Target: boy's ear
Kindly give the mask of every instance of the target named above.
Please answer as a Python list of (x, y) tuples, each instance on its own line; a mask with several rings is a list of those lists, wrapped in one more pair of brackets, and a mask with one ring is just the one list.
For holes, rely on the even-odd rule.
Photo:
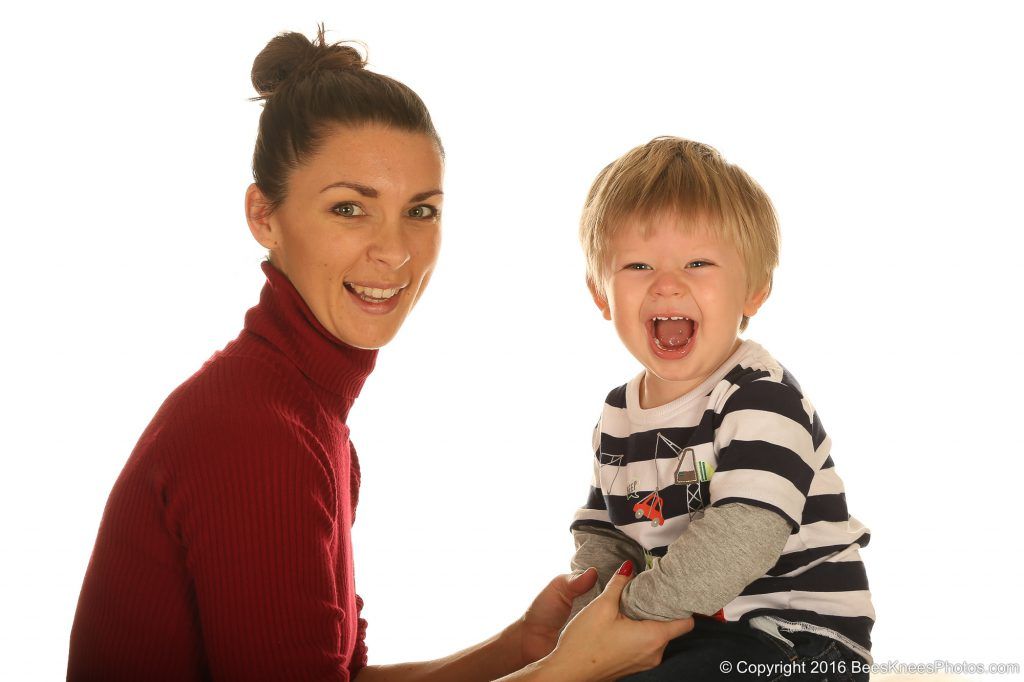
[(278, 234), (271, 222), (270, 216), (272, 212), (270, 208), (270, 202), (254, 182), (248, 188), (245, 195), (245, 215), (251, 233), (257, 242), (269, 250), (278, 247)]
[(597, 307), (601, 310), (604, 319), (611, 320), (610, 307), (605, 296), (600, 293), (592, 279), (588, 276), (587, 281), (587, 286)]
[(749, 295), (744, 305), (743, 312), (744, 316), (750, 318), (754, 316), (770, 294), (772, 283), (769, 281), (762, 289)]

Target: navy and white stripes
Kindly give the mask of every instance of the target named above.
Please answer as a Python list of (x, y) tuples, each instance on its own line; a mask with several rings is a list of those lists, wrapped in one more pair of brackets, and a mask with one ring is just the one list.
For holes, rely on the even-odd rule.
[(668, 545), (682, 534), (703, 507), (739, 502), (772, 510), (788, 521), (793, 531), (778, 562), (723, 609), (729, 621), (768, 617), (784, 630), (805, 629), (836, 638), (870, 661), (870, 632), (874, 616), (866, 574), (858, 552), (870, 539), (869, 531), (848, 513), (844, 489), (830, 454), (831, 443), (812, 404), (804, 396), (797, 381), (758, 344), (745, 340), (733, 356), (697, 388), (665, 406), (643, 410), (639, 404), (640, 376), (610, 392), (594, 434), (594, 476), (586, 504), (577, 512), (572, 528), (584, 529), (589, 525), (613, 527), (639, 543), (651, 556), (663, 556)]

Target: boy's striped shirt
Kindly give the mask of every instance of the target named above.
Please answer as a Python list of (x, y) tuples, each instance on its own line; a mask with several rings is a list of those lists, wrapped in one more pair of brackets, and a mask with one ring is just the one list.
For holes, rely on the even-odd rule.
[(831, 443), (816, 412), (793, 377), (760, 345), (745, 340), (733, 355), (701, 385), (668, 405), (646, 410), (639, 407), (640, 376), (610, 392), (594, 434), (594, 476), (586, 505), (574, 516), (573, 529), (594, 525), (617, 528), (654, 556), (663, 556), (668, 547), (706, 507), (738, 502), (773, 510), (789, 522), (793, 531), (776, 565), (723, 608), (726, 620), (751, 620), (758, 627), (813, 631), (837, 639), (870, 662), (870, 631), (875, 619), (865, 570), (858, 551), (870, 541), (869, 530), (848, 514), (844, 489), (830, 455)]

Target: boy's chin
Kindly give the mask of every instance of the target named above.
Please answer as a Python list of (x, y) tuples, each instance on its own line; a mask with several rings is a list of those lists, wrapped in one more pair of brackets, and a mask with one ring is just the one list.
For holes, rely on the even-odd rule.
[(667, 371), (663, 368), (648, 366), (646, 368), (646, 376), (651, 380), (665, 384), (666, 386), (692, 383), (695, 381), (699, 382), (704, 380), (706, 376), (693, 375), (693, 373), (681, 371)]
[(677, 371), (673, 372), (667, 372), (662, 368), (645, 366), (645, 373), (641, 393), (641, 408), (649, 409), (669, 403), (685, 395), (697, 387), (706, 379), (706, 375), (693, 375)]

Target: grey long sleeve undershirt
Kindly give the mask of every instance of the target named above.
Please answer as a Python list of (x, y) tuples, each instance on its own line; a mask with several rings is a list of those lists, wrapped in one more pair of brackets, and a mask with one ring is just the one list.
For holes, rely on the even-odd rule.
[(641, 573), (627, 585), (620, 602), (622, 613), (636, 620), (669, 620), (688, 617), (694, 613), (712, 615), (737, 596), (748, 584), (761, 577), (776, 563), (791, 533), (790, 524), (774, 511), (740, 503), (731, 503), (718, 507), (707, 508), (703, 517), (692, 522), (684, 533), (669, 545), (665, 557), (654, 559), (651, 569), (645, 570), (645, 553), (640, 545), (620, 531), (590, 526), (572, 531), (578, 549), (571, 563), (573, 571), (582, 571), (592, 566), (598, 570), (599, 582), (592, 590), (575, 600), (572, 611), (573, 615), (598, 595), (623, 561), (629, 559)]

